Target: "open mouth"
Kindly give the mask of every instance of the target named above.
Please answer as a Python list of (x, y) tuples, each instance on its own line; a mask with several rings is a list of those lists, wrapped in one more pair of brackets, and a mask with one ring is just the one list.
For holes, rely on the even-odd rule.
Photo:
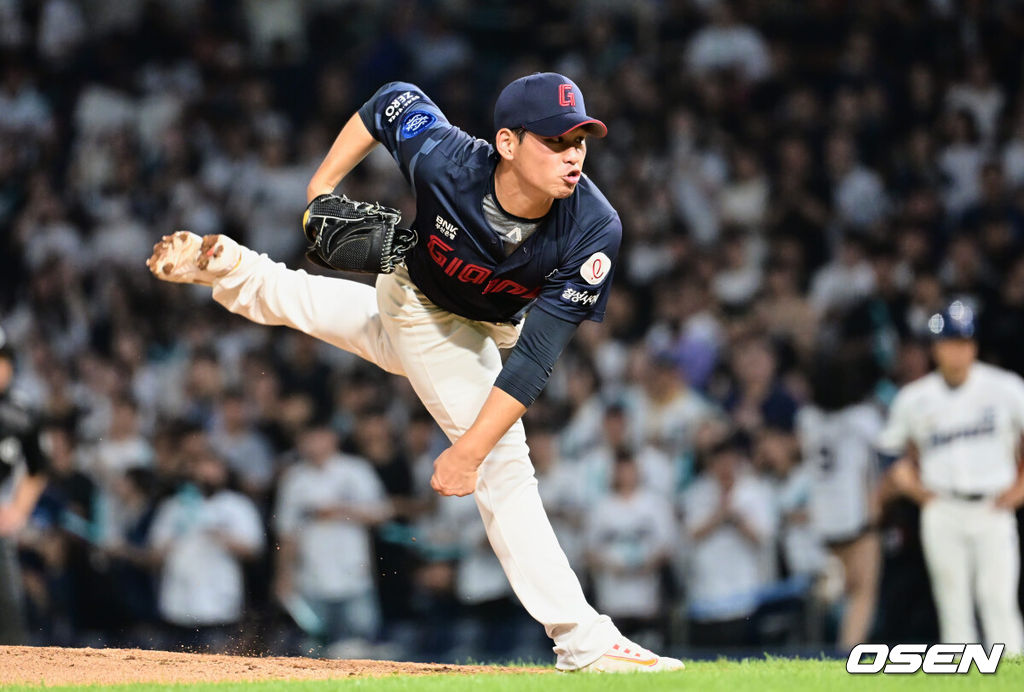
[(579, 180), (581, 176), (581, 171), (573, 171), (566, 175), (562, 176), (562, 179), (571, 185), (575, 185)]

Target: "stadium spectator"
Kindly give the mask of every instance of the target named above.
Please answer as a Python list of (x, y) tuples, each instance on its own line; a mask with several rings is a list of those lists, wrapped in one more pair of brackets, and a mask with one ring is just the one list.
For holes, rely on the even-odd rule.
[(252, 423), (245, 397), (240, 390), (228, 390), (220, 400), (209, 437), (210, 445), (227, 463), (230, 469), (238, 476), (242, 489), (253, 498), (260, 498), (269, 487), (275, 470), (270, 445)]
[(759, 606), (761, 591), (775, 575), (765, 575), (765, 556), (772, 548), (777, 529), (777, 521), (771, 491), (751, 470), (741, 443), (734, 435), (716, 443), (703, 458), (704, 469), (684, 495), (682, 507), (691, 548), (689, 573), (686, 581), (691, 621), (690, 640), (694, 645), (711, 648), (738, 647), (753, 644), (755, 635), (749, 619)]
[(662, 588), (662, 570), (667, 564), (677, 530), (673, 509), (668, 500), (640, 486), (639, 468), (631, 454), (621, 453), (614, 460), (610, 493), (591, 507), (586, 517), (584, 530), (587, 555), (593, 577), (597, 609), (615, 618), (619, 627), (627, 637), (651, 639), (663, 634), (666, 624), (666, 611)]
[(176, 494), (160, 503), (148, 539), (156, 561), (160, 565), (158, 603), (160, 615), (171, 627), (171, 646), (223, 653), (236, 645), (245, 605), (244, 563), (257, 557), (264, 548), (264, 531), (257, 508), (248, 498), (230, 487), (230, 472), (225, 462), (211, 451), (203, 450), (190, 459), (189, 483), (182, 486)]
[(282, 476), (275, 511), (278, 545), (274, 591), (277, 598), (292, 610), (296, 598), (304, 599), (320, 626), (312, 628), (315, 651), (345, 640), (373, 642), (379, 634), (380, 612), (374, 577), (376, 563), (369, 529), (389, 519), (393, 511), (373, 467), (364, 459), (339, 453), (337, 436), (330, 428), (318, 426), (304, 431), (299, 440), (300, 460), (286, 469)]

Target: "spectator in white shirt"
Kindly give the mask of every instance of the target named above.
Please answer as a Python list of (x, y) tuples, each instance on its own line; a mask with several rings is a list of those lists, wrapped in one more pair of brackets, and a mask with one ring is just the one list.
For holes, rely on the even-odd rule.
[(850, 305), (870, 293), (874, 288), (874, 272), (865, 252), (864, 241), (854, 234), (847, 234), (842, 240), (836, 259), (824, 266), (815, 273), (810, 286), (810, 303), (821, 319), (832, 313)]
[(767, 582), (764, 572), (765, 552), (773, 546), (776, 533), (777, 518), (770, 488), (750, 471), (743, 446), (735, 437), (729, 437), (709, 450), (704, 471), (685, 494), (683, 506), (686, 530), (692, 543), (690, 569), (687, 581), (691, 622), (691, 641), (698, 646), (715, 648), (752, 644), (752, 630), (749, 619), (759, 605), (760, 592)]
[(681, 480), (684, 455), (673, 458), (651, 443), (636, 440), (631, 434), (630, 420), (623, 404), (614, 403), (605, 407), (596, 446), (580, 460), (577, 483), (588, 499), (593, 500), (604, 496), (612, 489), (616, 459), (623, 450), (630, 451), (638, 467), (640, 485), (643, 489), (669, 498), (673, 496)]
[(175, 645), (218, 652), (228, 650), (243, 618), (245, 603), (244, 564), (258, 557), (264, 547), (264, 528), (257, 508), (249, 498), (229, 487), (230, 473), (226, 463), (212, 452), (206, 451), (191, 460), (190, 481), (177, 494), (163, 502), (158, 509), (150, 534), (150, 543), (160, 568), (158, 606), (161, 617), (175, 629)]
[(243, 489), (249, 495), (258, 498), (265, 492), (272, 479), (274, 471), (272, 449), (265, 437), (256, 428), (250, 416), (244, 395), (238, 390), (228, 390), (220, 401), (216, 411), (213, 428), (210, 434), (210, 444), (227, 462), (229, 466), (238, 476)]
[(392, 507), (372, 466), (364, 459), (339, 453), (337, 436), (329, 427), (312, 427), (301, 434), (298, 445), (303, 460), (285, 471), (281, 480), (275, 515), (279, 541), (275, 595), (287, 606), (299, 599), (312, 609), (318, 624), (311, 633), (320, 647), (351, 640), (369, 642), (376, 638), (380, 623), (380, 611), (373, 573), (374, 558), (370, 528), (391, 518)]
[(951, 110), (965, 110), (970, 113), (981, 137), (985, 141), (991, 143), (996, 135), (999, 118), (1006, 101), (1005, 95), (1002, 89), (991, 77), (991, 70), (987, 61), (980, 56), (972, 59), (967, 69), (966, 79), (951, 86), (946, 94), (946, 105)]
[(674, 354), (667, 351), (658, 351), (650, 355), (650, 360), (642, 365), (641, 386), (633, 388), (626, 394), (626, 405), (631, 432), (635, 446), (652, 445), (672, 459), (678, 459), (690, 449), (694, 430), (705, 420), (718, 414), (717, 408), (700, 393), (689, 386)]
[(620, 454), (615, 461), (611, 494), (593, 506), (586, 520), (585, 536), (588, 560), (591, 566), (598, 609), (614, 618), (619, 629), (628, 637), (643, 637), (650, 642), (663, 627), (666, 611), (662, 590), (662, 571), (668, 563), (677, 533), (674, 513), (670, 501), (640, 487), (638, 463), (628, 454)]
[(771, 69), (771, 60), (767, 45), (760, 33), (752, 27), (738, 23), (731, 2), (723, 0), (710, 8), (711, 23), (698, 31), (687, 46), (685, 59), (687, 68), (694, 74), (700, 76), (719, 70), (734, 70), (744, 81), (755, 82), (767, 78)]
[(857, 229), (867, 229), (877, 224), (884, 218), (889, 206), (884, 184), (880, 176), (859, 162), (853, 139), (848, 134), (838, 133), (832, 135), (827, 141), (826, 163), (832, 186), (833, 203), (839, 219), (845, 227)]
[(137, 466), (150, 467), (153, 460), (153, 450), (147, 439), (141, 433), (137, 407), (135, 402), (127, 397), (120, 397), (113, 402), (111, 418), (106, 433), (95, 446), (89, 459), (87, 469), (100, 484), (107, 488), (129, 468)]
[(965, 110), (958, 110), (949, 114), (947, 121), (950, 142), (939, 153), (938, 161), (939, 167), (947, 181), (942, 196), (947, 213), (955, 217), (980, 197), (980, 172), (986, 157), (985, 153), (979, 142), (978, 128), (971, 114)]

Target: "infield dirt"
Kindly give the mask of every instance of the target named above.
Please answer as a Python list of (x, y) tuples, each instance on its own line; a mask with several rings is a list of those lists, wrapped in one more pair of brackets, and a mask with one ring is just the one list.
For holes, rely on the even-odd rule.
[(127, 649), (76, 649), (49, 647), (0, 647), (0, 685), (37, 685), (42, 686), (99, 684), (104, 685), (139, 683), (189, 683), (230, 681), (350, 679), (356, 677), (379, 677), (395, 675), (424, 675), (552, 672), (548, 669), (518, 667), (476, 666), (365, 660), (340, 660), (274, 657), (254, 657)]

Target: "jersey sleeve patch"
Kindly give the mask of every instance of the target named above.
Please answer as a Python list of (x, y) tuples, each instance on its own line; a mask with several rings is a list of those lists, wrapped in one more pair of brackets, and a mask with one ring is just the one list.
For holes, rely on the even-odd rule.
[(434, 115), (422, 110), (415, 110), (407, 114), (402, 123), (399, 133), (400, 140), (407, 140), (415, 137), (428, 129), (437, 119)]
[(393, 98), (384, 109), (383, 114), (387, 124), (393, 123), (405, 110), (418, 101), (422, 100), (422, 95), (410, 90), (406, 90)]
[(580, 273), (584, 280), (590, 285), (595, 286), (604, 282), (611, 269), (611, 259), (603, 252), (599, 251), (591, 255), (582, 265), (580, 269)]
[(568, 306), (579, 308), (591, 308), (596, 305), (601, 293), (600, 290), (587, 286), (573, 282), (567, 282), (564, 286), (559, 298), (562, 303)]

